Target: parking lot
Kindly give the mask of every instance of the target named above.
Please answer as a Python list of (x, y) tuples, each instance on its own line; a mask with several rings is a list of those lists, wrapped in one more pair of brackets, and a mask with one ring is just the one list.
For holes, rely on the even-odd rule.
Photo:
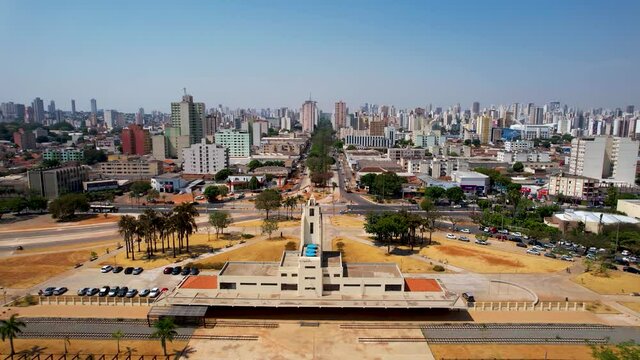
[(162, 288), (167, 288), (171, 291), (185, 277), (180, 275), (167, 275), (163, 274), (163, 268), (145, 270), (138, 275), (124, 274), (124, 272), (116, 273), (111, 272), (105, 273), (101, 273), (99, 268), (86, 268), (82, 269), (78, 269), (68, 276), (52, 278), (42, 284), (41, 289), (48, 287), (66, 287), (70, 290), (64, 295), (75, 295), (78, 289), (95, 287), (99, 288), (103, 286), (116, 287), (126, 286), (130, 289), (135, 289), (139, 290), (146, 289), (150, 289), (155, 287)]

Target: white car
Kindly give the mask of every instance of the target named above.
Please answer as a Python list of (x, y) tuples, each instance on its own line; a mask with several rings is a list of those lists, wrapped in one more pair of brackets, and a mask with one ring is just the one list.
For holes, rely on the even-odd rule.
[(458, 204), (454, 205), (453, 204), (452, 208), (457, 209), (461, 208), (462, 206)]
[(528, 254), (540, 256), (540, 252), (538, 250), (534, 249), (529, 249), (525, 252)]
[(623, 250), (621, 253), (622, 256), (626, 256), (630, 255), (629, 251), (627, 250)]
[(503, 234), (509, 234), (509, 231), (505, 229), (500, 229), (502, 230), (498, 230), (498, 233)]
[(453, 234), (449, 233), (445, 236), (449, 239), (456, 239), (456, 236)]
[(101, 268), (101, 273), (107, 273), (113, 270), (113, 267), (110, 265), (106, 265)]
[(561, 258), (561, 260), (568, 261), (574, 262), (572, 261), (574, 261), (573, 257), (572, 257), (568, 255), (563, 255)]
[(468, 234), (470, 233), (470, 230), (466, 228), (462, 228), (464, 229), (460, 229), (460, 232)]
[(483, 245), (489, 245), (489, 243), (487, 241), (483, 240), (476, 239), (475, 242), (476, 244)]
[(155, 298), (159, 296), (161, 292), (159, 288), (155, 287), (157, 288), (152, 288), (148, 296), (148, 297), (153, 298)]
[(518, 237), (522, 237), (522, 234), (519, 232), (512, 232), (511, 235), (514, 236)]
[(196, 196), (195, 199), (196, 200), (204, 200), (205, 197), (202, 195), (198, 195), (200, 196)]

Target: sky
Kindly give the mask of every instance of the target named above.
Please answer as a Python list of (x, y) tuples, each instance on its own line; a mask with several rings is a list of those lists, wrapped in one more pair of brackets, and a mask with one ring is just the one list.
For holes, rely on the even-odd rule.
[(352, 110), (366, 102), (406, 108), (429, 105), (448, 107), (460, 102), (464, 110), (477, 100), (483, 108), (495, 104), (559, 101), (582, 107), (623, 107), (628, 104), (640, 105), (640, 1), (634, 0), (502, 0), (435, 1), (373, 0), (214, 0), (206, 1), (80, 0), (0, 0), (0, 101), (28, 103), (38, 96), (64, 110), (70, 109), (70, 99), (76, 99), (78, 110), (89, 110), (90, 98), (97, 98), (98, 108), (132, 112), (138, 109), (169, 111), (171, 101), (179, 101), (184, 89), (209, 107), (223, 106), (260, 108), (286, 106), (297, 109), (310, 95), (324, 111), (332, 112), (334, 102), (343, 99)]

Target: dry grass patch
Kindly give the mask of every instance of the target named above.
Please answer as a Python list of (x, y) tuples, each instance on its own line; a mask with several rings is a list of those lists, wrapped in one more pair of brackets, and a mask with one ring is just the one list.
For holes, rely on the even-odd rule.
[(599, 301), (594, 301), (596, 302), (587, 303), (585, 306), (586, 310), (592, 312), (596, 314), (620, 314), (620, 312), (614, 308), (602, 303)]
[[(71, 338), (67, 344), (68, 355), (81, 354), (81, 358), (85, 358), (90, 354), (115, 354), (117, 350), (115, 340), (81, 340)], [(16, 352), (25, 352), (34, 356), (39, 352), (42, 354), (64, 354), (64, 339), (18, 339), (14, 340)], [(162, 355), (163, 351), (159, 340), (126, 340), (124, 339), (120, 341), (120, 353), (123, 359), (128, 347), (132, 349), (132, 358), (137, 358), (143, 355)], [(175, 353), (184, 349), (187, 345), (188, 341), (174, 341), (172, 342), (167, 342), (167, 353)], [(0, 353), (5, 354), (9, 354), (9, 342), (0, 342)]]
[[(239, 222), (235, 222), (230, 225), (233, 227), (259, 227), (263, 224), (263, 220), (261, 219), (257, 219), (259, 220), (251, 220)], [(297, 227), (300, 226), (300, 220), (288, 220), (284, 221), (279, 221), (278, 223), (278, 227), (281, 228)]]
[(640, 302), (621, 302), (620, 304), (632, 310), (640, 313)]
[[(147, 268), (155, 268), (167, 265), (173, 263), (186, 260), (190, 258), (190, 254), (184, 252), (173, 257), (173, 251), (165, 246), (165, 253), (161, 253), (161, 243), (157, 245), (158, 251), (154, 253), (153, 259), (146, 259), (145, 243), (141, 243), (141, 252), (135, 252), (135, 260), (127, 259), (124, 251), (118, 253), (115, 257), (102, 261), (96, 265), (113, 265), (114, 263), (120, 266), (139, 266)], [(226, 234), (220, 236), (220, 240), (216, 240), (215, 233), (207, 234), (198, 233), (190, 236), (189, 243), (189, 250), (194, 254), (200, 254), (209, 252), (211, 248), (216, 249), (220, 249), (230, 245), (236, 244), (240, 240), (223, 240), (227, 238), (239, 239), (237, 237)], [(137, 249), (137, 245), (134, 247)]]
[(516, 254), (492, 249), (473, 244), (466, 244), (439, 240), (442, 244), (430, 246), (421, 250), (420, 254), (451, 265), (472, 271), (482, 273), (546, 273), (559, 271), (566, 268), (566, 264), (560, 261), (538, 256), (522, 254)]
[(33, 286), (70, 269), (76, 264), (85, 262), (89, 260), (91, 252), (94, 251), (101, 254), (104, 249), (89, 249), (46, 254), (18, 256), (3, 258), (0, 262), (0, 286), (4, 287), (23, 288), (27, 288)]
[(627, 294), (631, 292), (640, 292), (640, 283), (639, 276), (618, 271), (612, 271), (606, 276), (599, 276), (589, 272), (581, 274), (571, 279), (572, 281), (600, 294)]
[(289, 238), (285, 237), (284, 239), (263, 240), (243, 247), (210, 257), (206, 259), (194, 262), (194, 265), (198, 265), (202, 264), (206, 265), (218, 263), (224, 263), (228, 261), (279, 261), (285, 248), (286, 243), (290, 241), (298, 242), (298, 239)]
[(15, 230), (35, 230), (53, 228), (57, 228), (82, 225), (91, 225), (109, 223), (116, 223), (119, 219), (119, 215), (107, 214), (107, 216), (95, 214), (90, 214), (78, 215), (76, 221), (63, 222), (59, 222), (47, 214), (34, 216), (28, 219), (14, 218), (18, 221), (13, 221), (9, 218), (5, 218), (0, 222), (2, 231)]
[[(111, 250), (115, 250), (118, 243), (123, 244), (122, 240), (118, 239), (113, 240), (93, 243), (88, 243), (84, 246), (77, 244), (33, 248), (28, 247), (24, 250), (15, 253), (16, 255), (23, 254), (35, 254), (57, 252), (84, 250), (89, 249), (97, 252), (99, 255), (105, 253), (107, 249)], [(95, 250), (100, 248), (100, 251)]]
[(331, 224), (336, 227), (342, 227), (363, 228), (364, 224), (364, 220), (361, 216), (355, 215), (337, 215), (331, 217)]
[(373, 246), (360, 243), (355, 241), (342, 238), (333, 238), (332, 243), (333, 249), (337, 249), (337, 243), (341, 241), (344, 245), (343, 252), (343, 261), (348, 262), (367, 262), (390, 263), (396, 263), (403, 273), (433, 273), (433, 265), (428, 262), (415, 259), (408, 256), (394, 255), (395, 254), (387, 255), (386, 251)]
[(591, 348), (585, 345), (495, 345), (491, 344), (465, 345), (460, 344), (456, 345), (450, 345), (430, 344), (429, 346), (436, 359), (543, 359), (574, 359), (579, 360), (592, 359)]

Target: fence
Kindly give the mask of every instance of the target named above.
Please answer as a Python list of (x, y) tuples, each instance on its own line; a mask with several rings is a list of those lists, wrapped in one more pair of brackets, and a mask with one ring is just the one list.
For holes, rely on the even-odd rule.
[(39, 305), (87, 305), (110, 306), (150, 306), (154, 303), (155, 299), (144, 297), (129, 298), (123, 297), (85, 297), (69, 295), (67, 296), (39, 296)]
[(26, 352), (21, 352), (13, 355), (0, 354), (0, 359), (5, 360), (90, 360), (88, 359), (95, 360), (170, 360), (175, 358), (176, 354), (168, 355), (152, 355), (130, 354), (50, 354)]
[(477, 302), (468, 304), (469, 310), (480, 311), (586, 311), (586, 302), (578, 302), (558, 301), (556, 302), (540, 302), (536, 303), (530, 302)]

